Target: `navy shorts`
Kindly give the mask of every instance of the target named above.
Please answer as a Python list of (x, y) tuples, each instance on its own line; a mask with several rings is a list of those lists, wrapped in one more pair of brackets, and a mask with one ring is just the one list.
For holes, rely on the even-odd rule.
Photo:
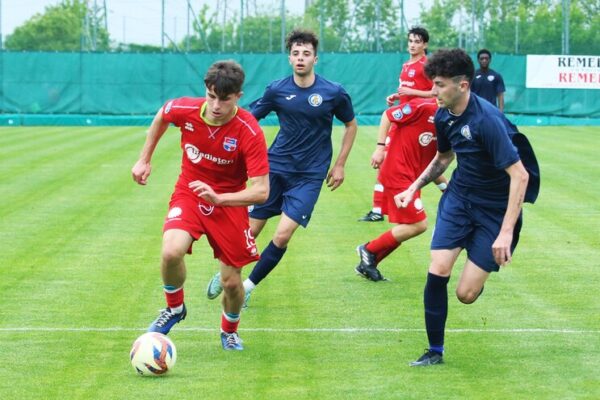
[(270, 188), (269, 197), (265, 203), (253, 207), (250, 212), (250, 217), (257, 219), (267, 219), (275, 215), (279, 215), (283, 212), (290, 218), (303, 227), (307, 226), (321, 190), (323, 179), (308, 178), (296, 175), (286, 175), (272, 172), (269, 174)]
[[(431, 250), (452, 249), (459, 247), (466, 249), (468, 258), (479, 267), (488, 272), (499, 271), (499, 266), (495, 261), (492, 250), (492, 245), (498, 236), (506, 210), (502, 208), (496, 208), (482, 207), (467, 201), (462, 200), (447, 190), (439, 201), (438, 212), (431, 245)], [(522, 224), (522, 213), (515, 226), (511, 248), (511, 253), (515, 250), (519, 237)]]

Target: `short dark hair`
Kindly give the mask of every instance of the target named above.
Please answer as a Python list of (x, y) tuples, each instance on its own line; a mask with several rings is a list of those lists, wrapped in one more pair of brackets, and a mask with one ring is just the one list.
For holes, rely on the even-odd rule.
[(319, 41), (317, 36), (314, 32), (309, 30), (296, 29), (289, 33), (286, 39), (286, 47), (289, 53), (293, 45), (297, 43), (300, 44), (312, 44), (315, 54), (317, 54), (318, 45)]
[(478, 60), (482, 53), (483, 54), (487, 54), (489, 56), (490, 60), (492, 59), (492, 55), (490, 51), (486, 49), (482, 49), (478, 51), (477, 56), (477, 58)]
[(226, 60), (213, 63), (206, 73), (204, 80), (206, 87), (214, 91), (217, 96), (221, 98), (225, 98), (231, 94), (236, 94), (241, 92), (245, 78), (245, 74), (241, 66), (236, 62), (232, 60)]
[(472, 59), (463, 49), (455, 48), (453, 49), (441, 49), (434, 53), (427, 61), (425, 65), (425, 73), (430, 79), (434, 79), (435, 77), (452, 78), (459, 76), (465, 76), (470, 83), (474, 76), (474, 65)]
[(408, 32), (407, 37), (411, 34), (418, 36), (424, 41), (422, 42), (428, 43), (429, 41), (429, 36), (428, 31), (424, 28), (420, 26), (413, 26)]

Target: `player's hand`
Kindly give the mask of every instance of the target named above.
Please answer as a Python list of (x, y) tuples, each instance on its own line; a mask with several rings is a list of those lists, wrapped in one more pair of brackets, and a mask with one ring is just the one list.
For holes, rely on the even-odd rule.
[(412, 200), (414, 195), (414, 191), (409, 188), (409, 189), (406, 190), (394, 196), (394, 201), (397, 207), (400, 208), (405, 208), (409, 205)]
[(343, 183), (344, 179), (344, 168), (340, 166), (335, 166), (328, 172), (326, 180), (327, 186), (333, 191), (339, 187)]
[(215, 205), (219, 205), (220, 201), (219, 195), (213, 190), (211, 186), (201, 181), (197, 180), (189, 183), (188, 186), (192, 191), (205, 200), (211, 204)]
[(141, 185), (147, 185), (147, 179), (151, 172), (151, 164), (142, 160), (138, 160), (134, 166), (133, 166), (131, 171), (132, 175), (134, 181)]
[(394, 103), (398, 98), (397, 94), (392, 94), (386, 97), (386, 102), (387, 106), (392, 106)]
[(371, 166), (375, 169), (379, 168), (383, 162), (385, 157), (385, 150), (384, 146), (377, 146), (376, 150), (373, 153), (371, 159)]
[(492, 245), (492, 249), (495, 261), (498, 265), (503, 266), (511, 262), (512, 260), (511, 244), (512, 244), (513, 237), (512, 233), (506, 233), (500, 232), (500, 233)]
[(398, 88), (398, 95), (401, 96), (408, 96), (413, 95), (413, 90), (407, 87), (402, 86)]

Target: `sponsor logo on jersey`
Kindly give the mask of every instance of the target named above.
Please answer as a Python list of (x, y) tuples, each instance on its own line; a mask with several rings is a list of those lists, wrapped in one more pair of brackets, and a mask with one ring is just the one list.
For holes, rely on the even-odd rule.
[(167, 114), (169, 113), (172, 107), (173, 101), (174, 100), (172, 100), (168, 102), (165, 108), (164, 113)]
[(466, 125), (462, 127), (460, 132), (462, 136), (469, 140), (472, 140), (472, 138), (469, 126), (467, 125)]
[(415, 76), (416, 72), (416, 70), (412, 69), (411, 68), (408, 72), (408, 76), (412, 78)]
[(434, 121), (434, 115), (430, 115), (432, 116), (429, 116), (427, 121), (428, 123), (432, 123), (433, 125)]
[(323, 99), (321, 96), (321, 95), (314, 93), (316, 94), (311, 94), (308, 98), (308, 102), (311, 106), (316, 107), (320, 106), (322, 104), (323, 100)]
[(403, 116), (402, 112), (399, 108), (392, 113), (393, 118), (397, 120), (400, 120)]
[(223, 147), (226, 151), (231, 152), (235, 151), (237, 147), (237, 139), (228, 137), (226, 137), (224, 138)]
[(186, 122), (184, 126), (184, 130), (185, 129), (191, 132), (194, 132), (194, 128), (192, 123), (188, 122)]
[(203, 159), (213, 162), (219, 165), (226, 165), (233, 164), (234, 160), (224, 159), (215, 156), (211, 154), (201, 152), (197, 147), (191, 144), (185, 144), (184, 147), (185, 152), (188, 158), (192, 163), (197, 164)]
[(402, 108), (402, 112), (406, 115), (410, 114), (412, 111), (411, 105), (407, 104)]
[(418, 140), (419, 144), (423, 147), (425, 147), (429, 145), (435, 138), (432, 132), (424, 132), (419, 135)]
[(489, 75), (487, 78), (489, 82), (490, 80), (490, 82), (494, 81), (495, 77), (493, 75)]
[(291, 94), (291, 95), (285, 97), (286, 100), (291, 100), (297, 96), (295, 94)]

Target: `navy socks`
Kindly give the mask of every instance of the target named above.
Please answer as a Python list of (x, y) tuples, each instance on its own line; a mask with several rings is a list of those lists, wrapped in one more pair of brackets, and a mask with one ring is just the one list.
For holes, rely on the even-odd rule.
[(450, 277), (443, 277), (428, 273), (424, 294), (425, 318), (426, 329), (430, 347), (430, 350), (442, 354), (444, 342), (444, 333), (448, 310), (448, 302), (447, 285)]
[(278, 248), (271, 240), (267, 247), (262, 251), (260, 259), (254, 267), (250, 275), (249, 274), (249, 278), (256, 286), (260, 282), (275, 268), (282, 258), (286, 251), (287, 247), (282, 249)]

